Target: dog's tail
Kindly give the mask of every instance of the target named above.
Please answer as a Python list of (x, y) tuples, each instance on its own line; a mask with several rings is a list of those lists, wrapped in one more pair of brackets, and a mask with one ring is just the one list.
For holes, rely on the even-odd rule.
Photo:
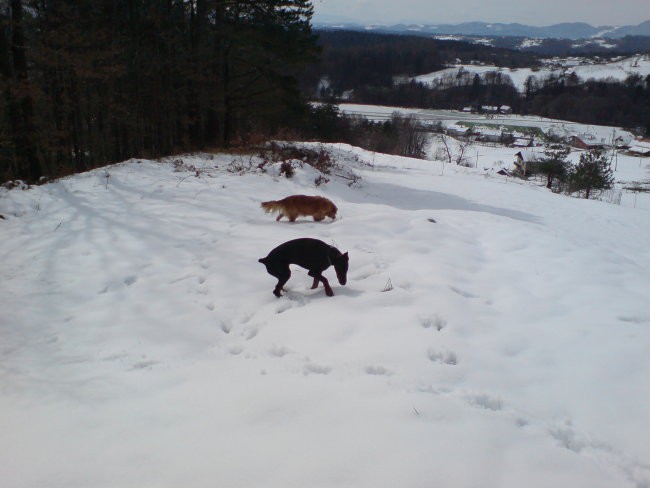
[(268, 202), (263, 202), (261, 203), (261, 207), (263, 208), (266, 213), (271, 213), (281, 211), (283, 207), (282, 203), (278, 201), (266, 201)]

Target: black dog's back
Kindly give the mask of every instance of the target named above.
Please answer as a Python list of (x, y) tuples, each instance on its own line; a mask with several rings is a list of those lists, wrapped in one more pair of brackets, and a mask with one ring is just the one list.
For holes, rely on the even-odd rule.
[(259, 260), (261, 262), (265, 264), (295, 264), (309, 270), (318, 270), (322, 271), (328, 268), (331, 263), (328, 254), (330, 252), (331, 246), (320, 240), (311, 238), (298, 238), (284, 243), (278, 246), (271, 251), (268, 256)]

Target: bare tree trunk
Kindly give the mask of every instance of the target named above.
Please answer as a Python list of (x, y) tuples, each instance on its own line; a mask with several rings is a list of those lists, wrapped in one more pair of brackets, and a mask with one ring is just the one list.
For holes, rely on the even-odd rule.
[(471, 139), (467, 138), (459, 143), (459, 151), (456, 158), (456, 163), (457, 165), (461, 165), (463, 163), (465, 152), (473, 145), (473, 141)]
[(451, 149), (448, 143), (445, 135), (441, 133), (440, 138), (443, 144), (445, 153), (449, 164), (453, 163), (452, 162), (452, 156)]
[(23, 7), (22, 0), (11, 0), (11, 15), (13, 70), (15, 91), (13, 95), (14, 103), (12, 119), (12, 130), (20, 167), (19, 174), (31, 181), (37, 181), (42, 174), (35, 146), (34, 138), (35, 132), (33, 100), (30, 92), (31, 88), (28, 77), (23, 19)]
[(216, 107), (218, 136), (217, 140), (220, 145), (227, 145), (230, 138), (230, 133), (229, 120), (231, 116), (229, 104), (230, 79), (229, 54), (228, 37), (226, 31), (225, 0), (217, 0), (215, 10), (215, 27), (217, 67), (217, 88), (218, 98), (216, 103)]

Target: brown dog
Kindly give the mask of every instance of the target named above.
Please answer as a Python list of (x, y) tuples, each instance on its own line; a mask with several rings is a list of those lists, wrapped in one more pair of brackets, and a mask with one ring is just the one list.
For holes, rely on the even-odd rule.
[(315, 221), (322, 221), (325, 217), (336, 218), (337, 208), (333, 202), (326, 198), (319, 196), (293, 195), (280, 200), (262, 202), (261, 207), (268, 213), (278, 212), (279, 214), (275, 221), (279, 221), (285, 215), (292, 223), (298, 216), (312, 216)]

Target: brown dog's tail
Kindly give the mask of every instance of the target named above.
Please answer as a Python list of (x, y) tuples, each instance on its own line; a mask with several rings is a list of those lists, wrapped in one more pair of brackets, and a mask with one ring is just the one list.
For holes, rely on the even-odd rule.
[(271, 213), (279, 211), (281, 211), (283, 207), (281, 202), (277, 201), (266, 201), (268, 202), (263, 202), (261, 203), (261, 207), (263, 208), (266, 213)]

